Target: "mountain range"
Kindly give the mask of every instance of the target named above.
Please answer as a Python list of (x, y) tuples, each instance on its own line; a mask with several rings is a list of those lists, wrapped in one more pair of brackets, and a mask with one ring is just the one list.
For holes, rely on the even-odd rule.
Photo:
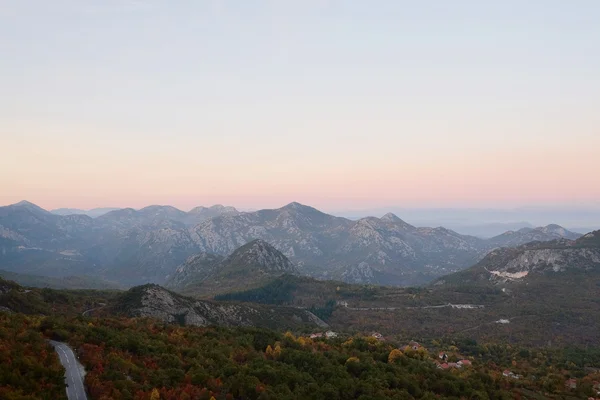
[(493, 249), (500, 246), (516, 246), (531, 240), (553, 240), (559, 237), (574, 238), (579, 235), (554, 225), (532, 229), (523, 229), (487, 240), (460, 234), (442, 227), (432, 228), (412, 226), (389, 212), (381, 218), (367, 217), (355, 221), (327, 214), (308, 206), (293, 202), (281, 208), (241, 213), (231, 207), (215, 206), (209, 208), (199, 207), (187, 213), (170, 206), (150, 206), (137, 211), (130, 208), (114, 210), (95, 218), (79, 214), (62, 216), (51, 213), (31, 203), (25, 201), (0, 208), (0, 269), (27, 274), (57, 277), (79, 275), (98, 277), (126, 285), (167, 282), (189, 257), (202, 253), (224, 258), (256, 238), (268, 242), (291, 261), (299, 274), (356, 283), (376, 283), (392, 285), (409, 285), (426, 283), (438, 277), (473, 265)]

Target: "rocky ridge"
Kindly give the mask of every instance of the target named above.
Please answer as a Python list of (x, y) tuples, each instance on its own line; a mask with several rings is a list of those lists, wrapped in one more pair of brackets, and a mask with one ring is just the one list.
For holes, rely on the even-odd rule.
[(303, 310), (286, 307), (265, 306), (238, 304), (198, 300), (182, 296), (167, 290), (157, 285), (146, 285), (129, 289), (112, 307), (112, 311), (132, 317), (150, 317), (169, 323), (177, 323), (182, 325), (205, 326), (209, 325), (230, 326), (256, 326), (283, 329), (304, 325), (315, 326), (310, 316)]
[(600, 272), (600, 231), (596, 231), (587, 234), (576, 240), (563, 239), (547, 242), (533, 242), (514, 248), (501, 248), (493, 250), (475, 266), (467, 270), (439, 279), (438, 284), (448, 282), (466, 284), (464, 283), (488, 281), (492, 283), (506, 283), (534, 279), (537, 274), (555, 274), (565, 272), (578, 272), (593, 271)]

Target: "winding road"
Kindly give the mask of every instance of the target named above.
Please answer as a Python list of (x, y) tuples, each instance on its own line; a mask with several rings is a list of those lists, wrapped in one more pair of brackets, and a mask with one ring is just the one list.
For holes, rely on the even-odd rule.
[(86, 310), (82, 312), (82, 316), (89, 316), (90, 313), (97, 310), (101, 309), (107, 305), (104, 303), (98, 303), (98, 307), (96, 307)]
[(87, 400), (88, 398), (85, 391), (83, 380), (84, 368), (77, 360), (71, 348), (65, 343), (53, 341), (51, 339), (50, 343), (54, 348), (58, 355), (61, 363), (65, 369), (65, 376), (67, 385), (66, 389), (67, 393), (67, 398), (70, 400)]

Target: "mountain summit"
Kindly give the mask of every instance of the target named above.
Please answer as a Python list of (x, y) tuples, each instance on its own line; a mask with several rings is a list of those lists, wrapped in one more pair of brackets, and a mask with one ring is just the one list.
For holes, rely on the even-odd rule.
[(256, 239), (239, 248), (223, 261), (231, 270), (240, 269), (247, 269), (251, 268), (255, 271), (263, 273), (297, 273), (297, 269), (288, 258), (274, 247), (265, 241), (260, 239)]
[(191, 257), (182, 265), (178, 267), (175, 274), (168, 282), (169, 287), (185, 292), (191, 292), (202, 295), (213, 294), (258, 286), (283, 274), (297, 274), (298, 270), (288, 258), (266, 241), (256, 239), (235, 250), (231, 255), (224, 259), (215, 255), (204, 253)]

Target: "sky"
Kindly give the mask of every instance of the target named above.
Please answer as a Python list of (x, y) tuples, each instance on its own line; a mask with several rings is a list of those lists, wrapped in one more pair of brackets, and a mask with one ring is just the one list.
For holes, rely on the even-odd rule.
[(295, 200), (328, 210), (385, 207), (505, 207), (600, 204), (600, 23), (600, 3), (596, 0), (545, 0), (486, 2), (475, 0), (282, 1), (254, 1), (0, 0), (0, 205), (27, 199), (46, 208), (141, 207), (151, 204), (171, 204), (183, 209), (219, 203), (245, 208), (277, 207)]

